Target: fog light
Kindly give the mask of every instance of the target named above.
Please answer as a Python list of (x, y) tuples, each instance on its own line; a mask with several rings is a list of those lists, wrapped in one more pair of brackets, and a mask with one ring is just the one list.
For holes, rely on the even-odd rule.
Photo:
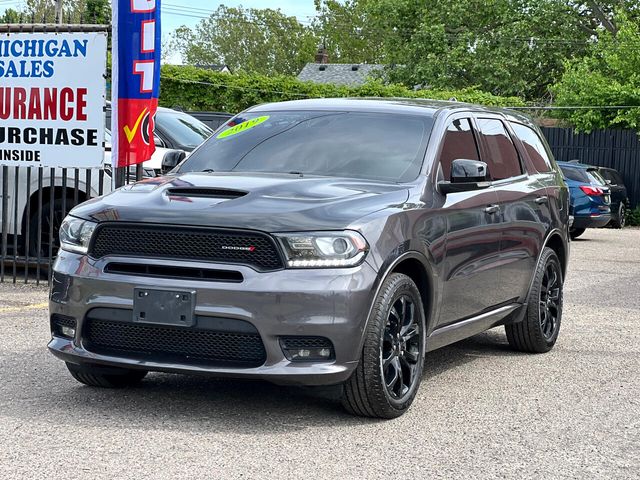
[(333, 346), (330, 340), (324, 337), (289, 336), (280, 338), (281, 347), (287, 359), (294, 362), (313, 361), (327, 361), (334, 359), (334, 351)]
[(54, 314), (51, 318), (51, 327), (52, 335), (57, 337), (61, 337), (71, 339), (75, 338), (76, 326), (76, 321), (74, 318), (58, 314)]
[(75, 336), (75, 328), (70, 327), (66, 326), (61, 326), (60, 328), (60, 332), (63, 336), (67, 337), (72, 338)]

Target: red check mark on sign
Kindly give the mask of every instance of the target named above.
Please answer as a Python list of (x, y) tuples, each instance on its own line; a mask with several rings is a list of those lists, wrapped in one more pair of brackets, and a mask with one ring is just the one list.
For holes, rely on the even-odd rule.
[(146, 106), (145, 108), (141, 113), (134, 124), (132, 129), (130, 129), (128, 125), (123, 126), (123, 130), (129, 143), (131, 143), (142, 120), (147, 111), (147, 110)]

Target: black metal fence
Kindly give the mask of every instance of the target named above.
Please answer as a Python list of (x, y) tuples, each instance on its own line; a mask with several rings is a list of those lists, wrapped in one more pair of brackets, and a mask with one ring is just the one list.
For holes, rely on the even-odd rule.
[(614, 168), (622, 174), (627, 188), (631, 205), (634, 208), (640, 204), (640, 138), (635, 130), (597, 130), (590, 133), (577, 133), (571, 128), (542, 128), (544, 133), (554, 153), (556, 160), (567, 161), (577, 159), (586, 164)]
[(47, 281), (57, 252), (59, 242), (58, 231), (62, 220), (74, 206), (96, 196), (104, 194), (111, 186), (111, 178), (104, 170), (96, 169), (37, 168), (1, 166), (0, 171), (0, 233), (1, 237), (0, 252), (0, 282), (36, 282)]
[[(112, 183), (109, 169), (50, 168), (44, 167), (15, 167), (6, 165), (0, 166), (0, 282), (48, 282), (51, 269), (58, 247), (58, 232), (62, 219), (74, 206), (91, 198), (109, 192)], [(55, 19), (49, 12), (42, 18), (20, 16), (19, 23), (0, 25), (0, 33), (39, 32), (66, 33), (109, 32), (109, 26), (92, 24), (60, 24), (50, 23)], [(89, 19), (78, 18), (80, 23)], [(33, 23), (40, 20), (44, 23)]]

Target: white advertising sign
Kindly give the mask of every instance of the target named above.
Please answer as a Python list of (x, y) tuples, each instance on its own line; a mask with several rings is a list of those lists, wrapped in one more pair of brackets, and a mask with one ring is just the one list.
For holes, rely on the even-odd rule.
[(10, 33), (0, 36), (0, 166), (13, 166), (87, 168), (102, 166), (104, 155), (105, 115), (105, 86), (107, 33)]

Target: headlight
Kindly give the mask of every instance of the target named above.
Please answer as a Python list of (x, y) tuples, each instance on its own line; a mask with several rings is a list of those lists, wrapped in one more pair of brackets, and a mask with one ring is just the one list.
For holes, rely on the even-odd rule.
[(349, 267), (361, 264), (368, 250), (368, 245), (365, 239), (358, 233), (354, 231), (344, 231), (342, 232), (316, 232), (286, 233), (276, 235), (287, 257), (287, 267), (292, 268), (317, 268), (340, 267)]
[(97, 224), (93, 222), (70, 216), (67, 216), (63, 221), (60, 228), (60, 238), (61, 248), (64, 250), (77, 253), (86, 254), (88, 249), (91, 238)]

